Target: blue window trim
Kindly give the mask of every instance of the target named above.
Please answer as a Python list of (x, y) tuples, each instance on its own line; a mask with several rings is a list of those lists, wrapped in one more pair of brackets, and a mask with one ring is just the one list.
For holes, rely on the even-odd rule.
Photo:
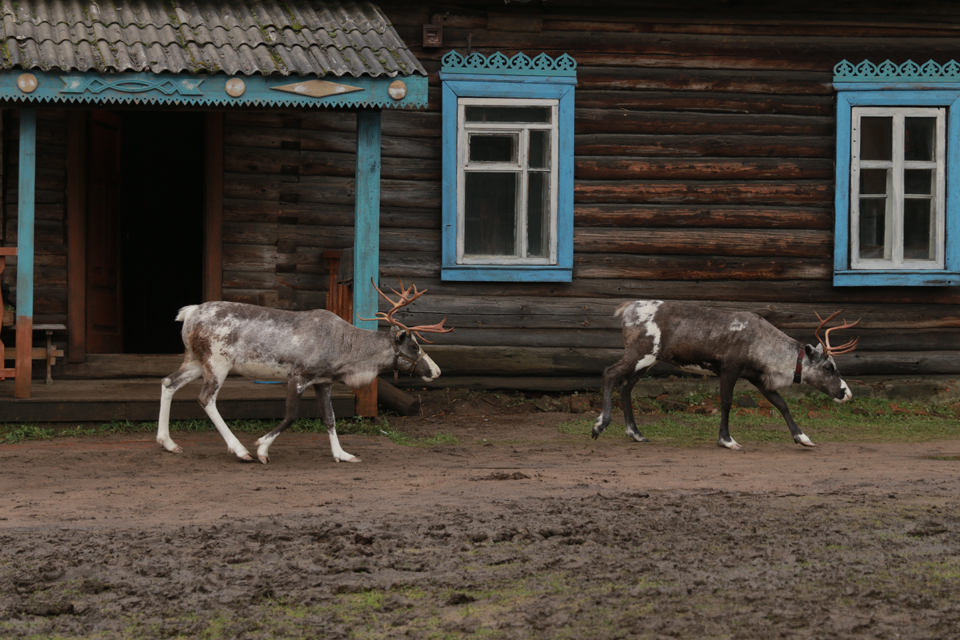
[[(64, 72), (8, 69), (0, 72), (0, 102), (13, 102), (41, 106), (73, 103), (118, 105), (129, 104), (209, 106), (216, 107), (314, 107), (381, 108), (422, 108), (427, 106), (427, 80), (426, 76), (374, 77), (287, 76), (283, 77), (173, 74), (126, 72), (122, 73)], [(319, 97), (312, 97), (297, 90), (297, 84), (323, 80), (336, 89), (338, 84), (341, 92)], [(390, 85), (398, 81), (403, 82), (406, 92), (402, 98), (396, 99), (390, 95)]]
[[(443, 159), (442, 232), (442, 260), (441, 279), (453, 281), (500, 281), (567, 282), (572, 281), (573, 253), (574, 117), (574, 90), (577, 77), (569, 75), (533, 75), (528, 71), (521, 75), (489, 73), (462, 73), (441, 71), (442, 91), (442, 155)], [(484, 98), (558, 99), (558, 124), (557, 265), (460, 265), (456, 264), (457, 248), (457, 106), (459, 97)]]
[[(833, 86), (837, 91), (837, 178), (834, 205), (836, 220), (834, 241), (833, 285), (838, 286), (960, 286), (960, 64), (953, 60), (942, 65), (931, 60), (921, 65), (909, 60), (899, 65), (887, 60), (877, 65), (867, 60), (855, 65), (844, 59), (833, 67)], [(850, 269), (850, 141), (853, 107), (943, 107), (947, 109), (946, 201), (944, 205), (944, 268), (932, 270), (900, 269)]]
[[(960, 175), (960, 144), (950, 142), (960, 140), (960, 84), (937, 83), (930, 90), (911, 83), (846, 83), (834, 83), (838, 89), (835, 210), (835, 251), (833, 285), (839, 286), (960, 286)], [(947, 137), (944, 270), (850, 270), (850, 181), (852, 108), (861, 106), (947, 107)]]

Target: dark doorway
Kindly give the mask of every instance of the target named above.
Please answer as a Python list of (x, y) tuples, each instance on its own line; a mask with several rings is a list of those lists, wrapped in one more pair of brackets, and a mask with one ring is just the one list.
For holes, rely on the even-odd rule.
[(179, 324), (174, 321), (180, 307), (202, 302), (204, 174), (204, 115), (191, 112), (152, 112), (131, 111), (123, 113), (121, 224), (123, 347), (124, 353), (178, 353), (183, 351)]

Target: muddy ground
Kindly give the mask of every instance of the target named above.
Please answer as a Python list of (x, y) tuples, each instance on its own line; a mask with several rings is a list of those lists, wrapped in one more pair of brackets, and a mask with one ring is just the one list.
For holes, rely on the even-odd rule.
[(410, 436), (455, 435), (459, 443), (422, 448), (398, 446), (385, 437), (342, 436), (344, 449), (364, 459), (360, 464), (334, 464), (325, 434), (285, 434), (271, 447), (271, 465), (237, 463), (216, 433), (172, 434), (185, 451), (180, 456), (162, 451), (147, 434), (48, 440), (0, 446), (0, 637), (120, 638), (960, 638), (960, 440), (912, 444), (824, 444), (812, 450), (794, 445), (783, 428), (782, 442), (750, 445), (744, 453), (718, 449), (714, 430), (695, 448), (630, 442), (617, 422), (599, 440), (558, 430), (558, 424), (592, 416), (481, 393), (454, 399), (435, 391), (426, 397), (423, 417), (391, 419), (390, 426)]

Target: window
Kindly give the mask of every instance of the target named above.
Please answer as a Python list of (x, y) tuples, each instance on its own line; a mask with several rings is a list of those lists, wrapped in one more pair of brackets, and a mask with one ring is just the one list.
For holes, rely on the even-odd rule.
[(944, 109), (876, 108), (853, 108), (851, 147), (851, 268), (856, 269), (942, 269), (944, 265), (943, 247), (944, 213), (944, 154), (945, 144)]
[(957, 208), (957, 193), (952, 193), (949, 184), (958, 184), (960, 151), (960, 77), (952, 76), (960, 67), (906, 63), (899, 67), (888, 62), (878, 67), (865, 62), (855, 67), (844, 61), (835, 67), (834, 85), (838, 90), (837, 113), (837, 139), (836, 216), (834, 285), (842, 286), (899, 285), (960, 285), (960, 212)]
[(555, 60), (542, 54), (533, 60), (521, 53), (509, 59), (499, 53), (489, 58), (476, 53), (464, 59), (453, 51), (444, 57), (441, 77), (443, 84), (443, 280), (541, 281), (570, 281), (572, 276), (573, 196), (573, 61), (568, 57)]
[(457, 264), (557, 265), (557, 226), (556, 222), (557, 158), (557, 100), (488, 100), (465, 98), (459, 100), (458, 129), (459, 133), (457, 187)]

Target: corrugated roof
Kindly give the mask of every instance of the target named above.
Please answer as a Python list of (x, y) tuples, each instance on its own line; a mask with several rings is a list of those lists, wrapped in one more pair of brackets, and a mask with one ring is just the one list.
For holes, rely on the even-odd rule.
[(0, 0), (3, 46), (0, 52), (0, 68), (38, 69), (48, 71), (215, 73), (276, 76), (301, 75), (366, 76), (427, 75), (424, 69), (407, 48), (379, 7), (370, 2), (282, 0), (278, 2), (251, 0), (167, 0), (162, 3), (139, 0), (105, 0), (98, 2), (71, 0)]

